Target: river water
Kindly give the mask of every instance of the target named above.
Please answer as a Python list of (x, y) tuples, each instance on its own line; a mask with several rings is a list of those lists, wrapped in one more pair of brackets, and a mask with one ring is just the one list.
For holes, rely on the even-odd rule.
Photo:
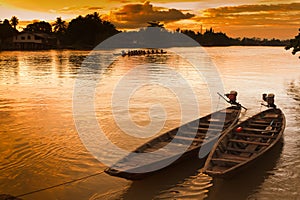
[[(281, 47), (213, 47), (202, 50), (197, 54), (194, 48), (167, 48), (168, 54), (153, 56), (117, 57), (109, 66), (99, 68), (89, 67), (85, 61), (90, 52), (81, 51), (0, 52), (0, 194), (9, 194), (26, 199), (272, 199), (300, 199), (300, 137), (299, 133), (300, 123), (300, 62), (297, 56), (293, 56)], [(86, 149), (87, 144), (82, 142), (74, 116), (74, 110), (79, 108), (73, 105), (80, 105), (82, 109), (89, 109), (89, 105), (81, 99), (75, 98), (75, 93), (93, 98), (94, 116), (90, 116), (88, 111), (80, 113), (79, 120), (88, 121), (94, 117), (107, 138), (122, 149), (129, 151), (158, 135), (187, 121), (225, 107), (225, 103), (213, 93), (207, 81), (216, 81), (226, 92), (234, 89), (238, 91), (238, 101), (249, 109), (241, 115), (242, 120), (264, 109), (261, 105), (261, 93), (275, 93), (277, 106), (283, 110), (287, 119), (287, 126), (285, 130), (283, 144), (279, 145), (262, 160), (251, 168), (232, 178), (225, 180), (212, 178), (199, 172), (202, 164), (190, 160), (157, 173), (141, 181), (131, 181), (103, 174), (107, 162), (115, 152), (108, 154), (100, 162)], [(204, 64), (216, 66), (216, 73), (219, 77), (203, 77), (184, 56), (195, 59)], [(191, 97), (185, 94), (191, 88), (198, 103), (198, 107), (190, 106)], [(101, 50), (94, 55), (92, 62), (96, 65), (102, 62)], [(89, 83), (97, 78), (97, 85), (92, 91), (84, 85)], [(108, 52), (112, 55), (117, 55), (121, 50)], [(145, 127), (148, 131), (139, 131)], [(205, 67), (202, 72), (206, 76)]]

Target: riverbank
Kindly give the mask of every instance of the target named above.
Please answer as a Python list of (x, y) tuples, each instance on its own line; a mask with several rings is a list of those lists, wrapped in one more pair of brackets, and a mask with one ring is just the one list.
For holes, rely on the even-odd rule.
[[(61, 50), (59, 51), (68, 50), (78, 50), (89, 51), (93, 50), (96, 46), (90, 46), (86, 45), (88, 46), (64, 46), (52, 48), (40, 48), (34, 49), (36, 48), (24, 49), (5, 48), (1, 48), (0, 46), (0, 51), (31, 51), (50, 50)], [(267, 45), (262, 44), (260, 45), (245, 45), (241, 44), (237, 45), (200, 45), (199, 43), (199, 46), (206, 47), (283, 47), (283, 48), (287, 46), (287, 43), (279, 43), (281, 44)]]

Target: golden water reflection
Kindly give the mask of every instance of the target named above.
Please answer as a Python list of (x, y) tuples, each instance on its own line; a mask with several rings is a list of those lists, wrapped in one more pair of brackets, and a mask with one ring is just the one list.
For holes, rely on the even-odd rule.
[[(145, 83), (150, 80), (157, 81), (168, 76), (168, 70), (160, 66), (166, 66), (178, 72), (188, 80), (198, 99), (200, 114), (204, 115), (218, 108), (211, 108), (210, 95), (204, 80), (196, 76), (191, 66), (179, 56), (173, 55), (157, 57), (120, 57), (111, 65), (101, 69), (82, 67), (83, 60), (89, 55), (89, 51), (66, 51), (16, 52), (0, 52), (0, 193), (20, 194), (65, 182), (103, 170), (105, 166), (94, 158), (84, 147), (79, 137), (73, 120), (72, 103), (74, 84), (79, 72), (85, 73), (87, 79), (90, 74), (103, 78), (97, 85), (95, 99), (96, 115), (100, 125), (111, 140), (125, 149), (131, 150), (150, 138), (135, 138), (124, 133), (115, 122), (112, 112), (112, 91), (126, 73), (138, 65), (147, 65), (135, 76), (144, 78)], [(261, 94), (265, 92), (275, 93), (277, 105), (282, 108), (287, 118), (287, 125), (282, 149), (267, 159), (268, 163), (263, 162), (243, 177), (249, 178), (250, 182), (244, 182), (242, 178), (229, 181), (217, 182), (206, 176), (202, 176), (198, 172), (200, 165), (190, 160), (182, 165), (157, 174), (140, 182), (132, 182), (102, 174), (89, 179), (27, 196), (23, 199), (111, 199), (120, 199), (145, 198), (146, 194), (152, 199), (166, 198), (194, 199), (227, 197), (261, 199), (274, 197), (292, 199), (298, 199), (297, 188), (299, 188), (299, 134), (299, 60), (280, 48), (270, 47), (266, 48), (248, 47), (217, 47), (206, 49), (211, 58), (218, 68), (226, 92), (233, 89), (239, 91), (238, 100), (249, 110), (241, 116), (246, 118), (260, 111)], [(151, 119), (149, 109), (153, 103), (160, 103), (165, 109), (167, 116), (164, 127), (158, 134), (179, 125), (181, 111), (174, 93), (166, 88), (159, 85), (147, 84), (133, 92), (129, 102), (129, 115), (138, 126), (148, 125)], [(170, 82), (184, 94), (181, 83), (170, 76)], [(183, 52), (193, 55), (195, 59), (200, 59), (201, 55), (195, 55), (193, 48), (183, 48)], [(101, 62), (101, 57), (95, 56), (93, 62)], [(230, 194), (240, 186), (241, 190), (234, 195)], [(157, 119), (164, 121), (161, 115), (153, 115)], [(219, 109), (225, 106), (220, 98)], [(121, 110), (117, 110), (122, 115), (128, 113)], [(126, 101), (120, 99), (121, 103)]]

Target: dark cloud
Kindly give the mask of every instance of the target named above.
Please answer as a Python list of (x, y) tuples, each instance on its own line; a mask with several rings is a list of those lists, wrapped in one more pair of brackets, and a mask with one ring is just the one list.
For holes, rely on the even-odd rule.
[(275, 26), (273, 25), (282, 26), (292, 26), (299, 25), (300, 19), (300, 3), (292, 3), (290, 4), (252, 5), (245, 5), (229, 7), (211, 8), (204, 11), (202, 16), (194, 17), (195, 20), (205, 24), (209, 24), (213, 26), (221, 26), (225, 24), (232, 26), (257, 26), (261, 25), (266, 26)]
[(186, 13), (186, 14), (179, 10), (175, 9), (168, 9), (159, 7), (154, 7), (148, 2), (147, 2), (143, 4), (129, 4), (125, 5), (121, 8), (116, 11), (111, 12), (109, 17), (112, 22), (119, 28), (137, 28), (146, 26), (148, 21), (159, 21), (164, 23), (168, 23), (178, 21), (184, 19), (189, 19), (195, 16), (194, 14)]
[(89, 7), (88, 10), (102, 10), (104, 8), (102, 7)]
[(278, 12), (282, 12), (299, 11), (300, 9), (300, 3), (292, 3), (290, 4), (280, 4), (260, 5), (245, 5), (228, 7), (212, 8), (206, 10), (207, 12), (212, 13), (217, 13), (227, 15), (225, 14), (230, 14), (246, 12), (264, 12), (262, 11), (269, 12), (275, 11)]

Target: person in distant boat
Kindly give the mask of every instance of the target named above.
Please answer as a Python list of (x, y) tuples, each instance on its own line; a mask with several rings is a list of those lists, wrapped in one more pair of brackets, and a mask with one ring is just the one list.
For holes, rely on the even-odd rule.
[(230, 91), (230, 93), (224, 95), (230, 100), (228, 102), (231, 104), (236, 105), (240, 105), (237, 101), (237, 93), (238, 95), (237, 91)]
[(270, 107), (276, 109), (276, 105), (274, 104), (275, 102), (275, 95), (271, 93), (269, 94), (265, 94), (265, 92), (262, 96), (263, 100), (268, 104), (265, 106)]

